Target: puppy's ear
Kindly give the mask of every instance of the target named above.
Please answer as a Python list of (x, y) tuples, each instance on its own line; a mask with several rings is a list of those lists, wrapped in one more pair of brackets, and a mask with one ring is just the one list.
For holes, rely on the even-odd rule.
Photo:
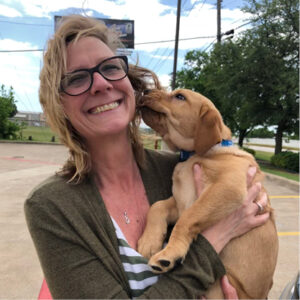
[(194, 143), (195, 147), (195, 152), (200, 155), (205, 154), (209, 149), (222, 140), (221, 131), (222, 133), (222, 120), (220, 115), (217, 110), (206, 106), (201, 110), (201, 115), (196, 128)]

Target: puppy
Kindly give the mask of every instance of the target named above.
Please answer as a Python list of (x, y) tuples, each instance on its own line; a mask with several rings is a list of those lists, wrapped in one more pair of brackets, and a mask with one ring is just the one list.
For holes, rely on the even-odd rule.
[[(263, 181), (263, 175), (252, 155), (233, 146), (228, 146), (231, 142), (231, 133), (229, 128), (224, 125), (221, 115), (212, 102), (201, 94), (188, 90), (182, 89), (169, 93), (159, 90), (150, 90), (143, 96), (141, 109), (144, 122), (160, 134), (169, 147), (174, 151), (183, 150), (196, 153), (184, 162), (178, 163), (173, 174), (173, 196), (167, 200), (159, 201), (150, 208), (147, 218), (147, 224), (144, 232), (138, 244), (138, 251), (146, 257), (150, 258), (149, 263), (154, 272), (161, 273), (172, 269), (177, 261), (183, 261), (191, 243), (203, 230), (224, 218), (241, 206), (247, 194), (247, 171), (250, 166), (254, 166), (258, 169), (254, 181)], [(271, 288), (278, 252), (278, 241), (273, 212), (268, 199), (268, 205), (263, 211), (270, 211), (270, 218), (265, 224), (229, 242), (220, 254), (222, 261), (225, 266), (230, 283), (236, 288), (239, 298), (250, 299), (266, 299)], [(196, 162), (202, 166), (203, 193), (197, 198), (193, 175), (193, 166)], [(207, 292), (206, 297), (211, 299), (224, 297), (218, 280)], [(166, 233), (168, 224), (175, 224), (167, 246), (161, 251)]]

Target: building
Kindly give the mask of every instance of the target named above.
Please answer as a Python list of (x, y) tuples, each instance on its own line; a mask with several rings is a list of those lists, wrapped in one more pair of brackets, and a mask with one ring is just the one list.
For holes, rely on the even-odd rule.
[(18, 123), (19, 124), (23, 123), (27, 126), (43, 126), (43, 127), (47, 126), (44, 114), (43, 113), (35, 112), (18, 111), (16, 115), (12, 118), (10, 120)]

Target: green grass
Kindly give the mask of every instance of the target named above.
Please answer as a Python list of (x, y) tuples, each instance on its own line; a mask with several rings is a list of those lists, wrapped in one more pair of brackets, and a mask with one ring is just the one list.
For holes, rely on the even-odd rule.
[[(145, 148), (154, 149), (155, 149), (155, 146), (157, 146), (157, 149), (161, 149), (161, 139), (157, 138), (155, 135), (151, 134), (152, 135), (143, 134), (141, 135), (142, 139), (142, 142)], [(158, 139), (156, 144), (155, 140)]]
[(275, 169), (277, 168), (268, 167), (261, 165), (260, 166), (262, 171), (264, 172), (273, 174), (278, 176), (283, 177), (287, 179), (292, 180), (299, 182), (299, 174), (297, 173), (291, 173), (286, 171)]
[(52, 142), (52, 138), (54, 135), (55, 139), (55, 143), (59, 143), (59, 139), (57, 135), (53, 133), (51, 129), (48, 127), (41, 127), (29, 126), (24, 129), (21, 130), (17, 133), (19, 137), (18, 141), (22, 141), (45, 142)]
[(255, 150), (255, 157), (256, 159), (270, 162), (271, 158), (271, 157), (275, 154), (271, 152), (267, 152)]

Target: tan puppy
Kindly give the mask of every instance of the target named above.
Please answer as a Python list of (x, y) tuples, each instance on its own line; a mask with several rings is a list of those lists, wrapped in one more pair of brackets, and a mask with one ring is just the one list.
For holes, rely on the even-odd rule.
[[(231, 140), (231, 131), (224, 125), (221, 115), (212, 102), (202, 95), (189, 90), (180, 89), (171, 93), (167, 93), (160, 90), (149, 91), (143, 98), (142, 116), (145, 123), (157, 131), (172, 150), (182, 149), (197, 152), (186, 161), (178, 164), (173, 172), (173, 196), (169, 199), (157, 202), (150, 209), (145, 230), (138, 244), (138, 251), (145, 256), (150, 258), (149, 264), (158, 274), (172, 269), (177, 261), (183, 261), (191, 243), (203, 230), (225, 217), (242, 205), (247, 193), (246, 178), (247, 171), (250, 166), (254, 166), (258, 169), (254, 182), (263, 181), (263, 176), (253, 156), (233, 146), (223, 147), (219, 144), (224, 140)], [(278, 241), (273, 212), (269, 203), (265, 210), (270, 211), (271, 215), (267, 223), (250, 231), (242, 236), (231, 241), (220, 254), (230, 282), (236, 288), (239, 298), (250, 299), (266, 299), (271, 288), (278, 252)], [(197, 162), (202, 168), (204, 189), (201, 196), (197, 198), (193, 175), (193, 166)], [(206, 298), (224, 298), (219, 282), (216, 282), (206, 294)], [(167, 224), (175, 224), (167, 246), (162, 250), (162, 246), (167, 230)]]

